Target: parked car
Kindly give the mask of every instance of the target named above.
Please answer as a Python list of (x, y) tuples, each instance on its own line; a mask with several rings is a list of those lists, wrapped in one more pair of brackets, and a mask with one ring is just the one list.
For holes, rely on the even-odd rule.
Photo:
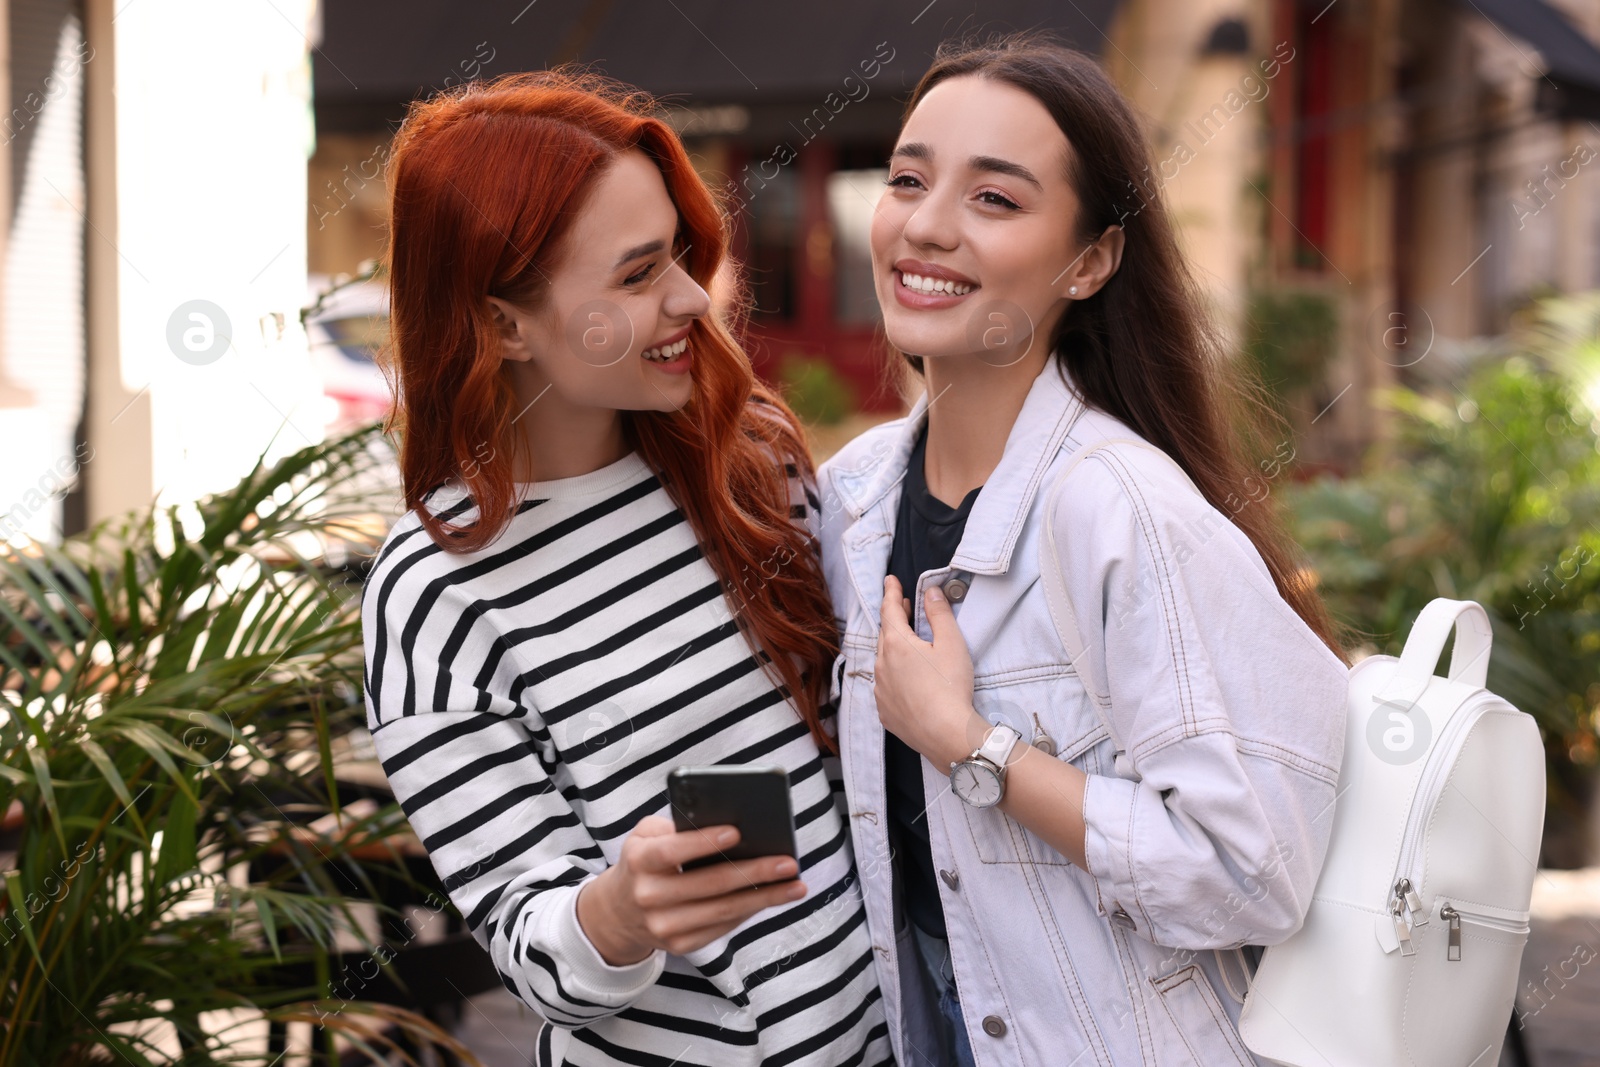
[(374, 359), (388, 339), (388, 300), (386, 286), (367, 269), (353, 277), (317, 275), (309, 276), (311, 303), (302, 313), (312, 359), (320, 374), (325, 399), (327, 432), (332, 436), (384, 417), (390, 406), (390, 387)]

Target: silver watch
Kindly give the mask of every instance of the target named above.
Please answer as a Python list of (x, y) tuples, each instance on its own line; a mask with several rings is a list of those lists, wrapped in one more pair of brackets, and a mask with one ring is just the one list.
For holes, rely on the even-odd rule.
[(997, 724), (989, 732), (982, 745), (965, 760), (951, 764), (950, 777), (952, 793), (966, 804), (980, 808), (992, 807), (1000, 802), (1004, 794), (1007, 762), (1014, 747), (1021, 739), (1021, 734), (1008, 726)]

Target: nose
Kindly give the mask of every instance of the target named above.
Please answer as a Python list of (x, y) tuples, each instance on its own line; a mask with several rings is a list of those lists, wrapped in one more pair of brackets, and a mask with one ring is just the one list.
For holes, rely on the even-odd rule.
[(958, 242), (954, 214), (955, 205), (948, 203), (946, 198), (937, 191), (932, 191), (920, 201), (906, 219), (901, 232), (908, 242), (918, 247), (933, 247), (945, 250), (953, 249)]
[(675, 264), (668, 270), (668, 276), (662, 280), (662, 285), (668, 287), (662, 303), (663, 314), (673, 318), (699, 318), (704, 316), (710, 308), (711, 301), (708, 293), (692, 276), (679, 265)]

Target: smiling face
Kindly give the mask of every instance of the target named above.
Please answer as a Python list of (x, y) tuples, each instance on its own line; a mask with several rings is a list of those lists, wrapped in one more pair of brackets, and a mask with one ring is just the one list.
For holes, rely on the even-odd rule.
[(890, 179), (871, 222), (871, 243), (875, 284), (889, 341), (904, 352), (931, 357), (974, 355), (1001, 365), (1018, 361), (1037, 344), (1041, 349), (1072, 298), (1082, 299), (1097, 283), (1083, 279), (1084, 245), (1075, 235), (1079, 201), (1066, 177), (1070, 150), (1066, 138), (1044, 106), (1030, 94), (1005, 83), (969, 75), (942, 81), (924, 95), (904, 126), (890, 162)]
[(591, 409), (598, 416), (624, 410), (672, 411), (683, 407), (692, 395), (690, 330), (711, 305), (707, 293), (677, 262), (684, 250), (678, 246), (679, 217), (659, 168), (643, 151), (634, 148), (618, 155), (603, 172), (591, 196), (565, 236), (562, 251), (534, 311), (491, 296), (489, 300), (504, 341), (504, 354), (519, 397), (574, 409)]

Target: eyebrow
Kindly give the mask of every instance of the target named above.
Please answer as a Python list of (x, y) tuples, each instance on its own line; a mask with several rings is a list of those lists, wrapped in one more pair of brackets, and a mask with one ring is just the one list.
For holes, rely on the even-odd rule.
[[(1042, 185), (1029, 169), (1019, 164), (996, 157), (985, 155), (969, 156), (968, 164), (973, 170), (1004, 174), (1023, 180), (1042, 190)], [(933, 153), (930, 147), (920, 142), (913, 142), (895, 147), (890, 158), (903, 157), (932, 163)]]
[(1042, 185), (1027, 168), (1019, 164), (994, 157), (980, 155), (969, 158), (969, 166), (976, 170), (1005, 174), (1026, 181), (1042, 191)]
[(629, 249), (618, 259), (613, 269), (619, 269), (630, 261), (646, 256), (657, 254), (667, 249), (666, 243), (660, 240), (653, 240)]

